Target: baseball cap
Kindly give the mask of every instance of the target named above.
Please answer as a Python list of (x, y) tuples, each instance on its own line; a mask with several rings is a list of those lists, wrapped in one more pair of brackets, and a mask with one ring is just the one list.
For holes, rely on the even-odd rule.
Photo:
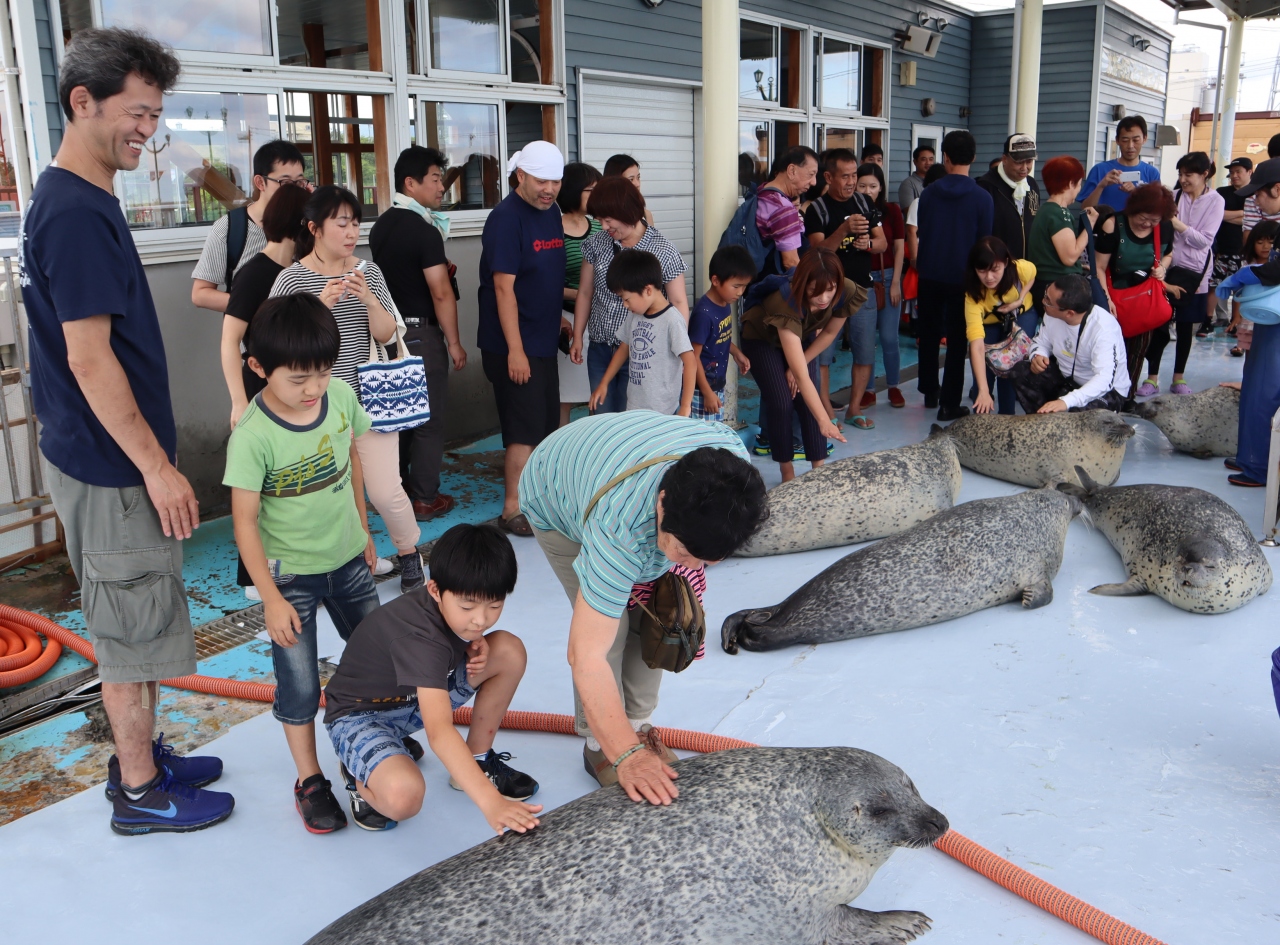
[(1280, 157), (1259, 163), (1254, 170), (1251, 181), (1243, 187), (1236, 191), (1237, 196), (1248, 197), (1260, 190), (1271, 186), (1280, 182)]
[(1016, 133), (1007, 138), (1004, 147), (1003, 153), (1009, 155), (1017, 161), (1030, 160), (1035, 159), (1037, 155), (1035, 140), (1027, 134)]
[(1228, 170), (1235, 167), (1240, 167), (1252, 171), (1254, 166), (1252, 160), (1247, 157), (1241, 157), (1233, 160), (1226, 166)]

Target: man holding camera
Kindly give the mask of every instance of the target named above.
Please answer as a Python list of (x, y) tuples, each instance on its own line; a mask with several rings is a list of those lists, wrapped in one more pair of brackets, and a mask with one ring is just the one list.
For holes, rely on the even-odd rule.
[[(882, 214), (871, 196), (858, 192), (858, 160), (851, 150), (840, 148), (827, 152), (824, 173), (828, 191), (810, 205), (803, 217), (809, 246), (830, 248), (838, 254), (846, 277), (867, 290), (867, 300), (846, 325), (853, 356), (852, 391), (863, 392), (874, 369), (878, 305), (872, 287), (873, 254), (885, 252), (888, 245), (881, 226)], [(834, 415), (829, 399), (829, 370), (837, 348), (838, 340), (819, 356), (820, 380), (819, 391), (828, 410)], [(860, 429), (871, 429), (875, 424), (866, 417), (857, 414), (857, 402), (851, 401), (845, 420)]]

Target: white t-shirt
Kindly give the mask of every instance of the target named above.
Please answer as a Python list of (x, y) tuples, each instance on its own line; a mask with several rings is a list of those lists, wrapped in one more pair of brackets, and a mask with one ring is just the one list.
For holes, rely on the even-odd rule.
[(1070, 325), (1058, 317), (1046, 316), (1034, 340), (1032, 356), (1056, 357), (1063, 378), (1072, 378), (1083, 386), (1059, 398), (1070, 408), (1081, 407), (1114, 389), (1122, 396), (1128, 396), (1130, 385), (1123, 334), (1118, 322), (1109, 311), (1095, 305), (1082, 325)]
[(905, 225), (918, 227), (918, 212), (919, 202), (916, 198), (911, 204), (907, 211), (905, 219)]

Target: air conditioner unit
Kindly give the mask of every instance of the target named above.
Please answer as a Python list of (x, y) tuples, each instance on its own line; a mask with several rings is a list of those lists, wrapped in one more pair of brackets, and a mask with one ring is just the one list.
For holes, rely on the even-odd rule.
[(929, 58), (934, 58), (940, 46), (942, 34), (916, 25), (910, 25), (907, 29), (903, 47), (904, 51), (919, 54)]

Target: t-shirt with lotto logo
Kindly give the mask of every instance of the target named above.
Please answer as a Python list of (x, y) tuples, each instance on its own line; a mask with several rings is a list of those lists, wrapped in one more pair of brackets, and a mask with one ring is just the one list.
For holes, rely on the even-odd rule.
[(341, 568), (364, 550), (367, 538), (351, 487), (351, 452), (353, 439), (370, 429), (371, 422), (348, 383), (334, 377), (323, 397), (318, 418), (304, 427), (286, 422), (268, 409), (261, 393), (253, 399), (229, 438), (223, 485), (261, 493), (258, 528), (273, 576), (288, 574), (324, 574)]
[(713, 391), (719, 392), (725, 387), (732, 334), (732, 307), (717, 305), (705, 294), (692, 309), (688, 330), (689, 341), (694, 345), (702, 345), (700, 358), (708, 384)]
[(646, 409), (669, 415), (679, 410), (683, 384), (683, 362), (679, 355), (693, 350), (683, 317), (672, 305), (654, 315), (639, 315), (632, 313), (618, 330), (617, 340), (629, 347), (629, 379), (626, 410)]
[(483, 229), (480, 268), (478, 346), (481, 350), (505, 354), (509, 351), (499, 320), (493, 277), (495, 272), (513, 275), (520, 335), (526, 355), (533, 357), (556, 357), (559, 338), (566, 267), (563, 227), (559, 207), (553, 204), (549, 210), (538, 210), (513, 191), (490, 212)]

